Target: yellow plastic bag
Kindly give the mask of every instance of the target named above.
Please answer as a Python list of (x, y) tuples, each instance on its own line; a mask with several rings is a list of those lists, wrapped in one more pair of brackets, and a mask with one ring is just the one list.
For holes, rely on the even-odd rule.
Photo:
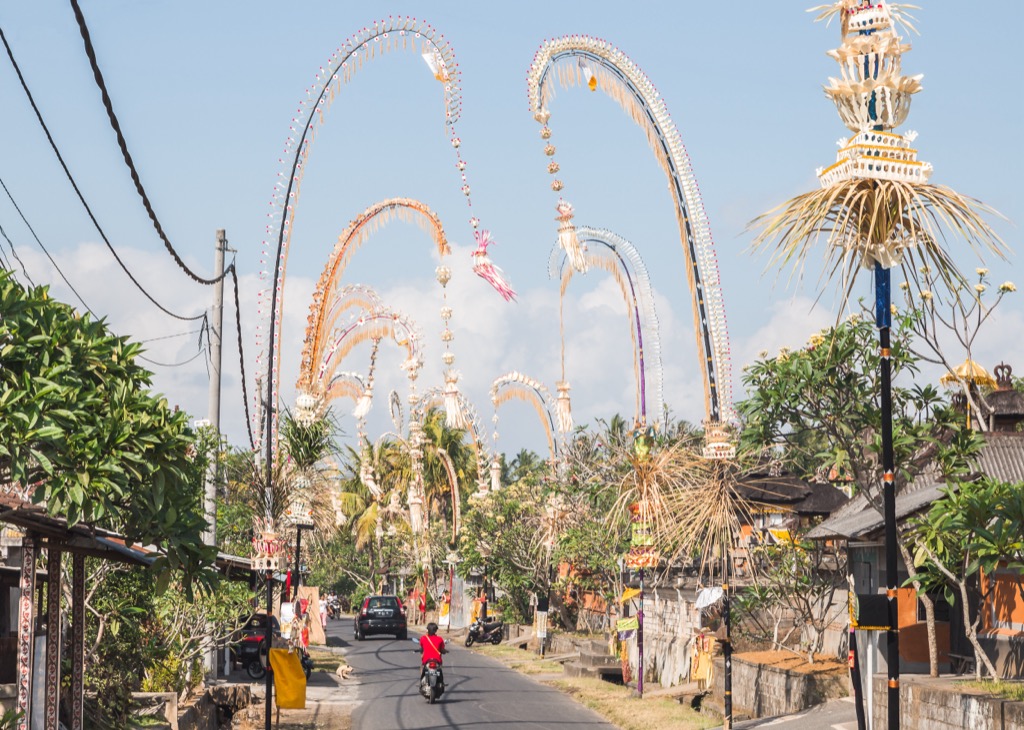
[(282, 709), (305, 709), (306, 703), (306, 679), (298, 653), (287, 649), (272, 649), (269, 654), (270, 663), (273, 670), (273, 675), (277, 708)]

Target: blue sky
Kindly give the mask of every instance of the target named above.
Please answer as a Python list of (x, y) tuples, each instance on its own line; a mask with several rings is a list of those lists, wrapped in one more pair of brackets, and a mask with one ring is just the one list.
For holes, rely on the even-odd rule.
[[(634, 60), (660, 90), (687, 146), (716, 242), (732, 343), (734, 386), (740, 394), (739, 369), (760, 351), (803, 344), (810, 333), (834, 320), (830, 292), (815, 309), (817, 268), (802, 283), (764, 273), (766, 259), (750, 254), (746, 224), (757, 215), (816, 184), (815, 169), (834, 161), (835, 141), (847, 133), (821, 87), (838, 69), (824, 53), (839, 44), (838, 27), (813, 23), (802, 2), (492, 3), (135, 2), (82, 2), (104, 76), (136, 165), (166, 232), (192, 268), (210, 274), (215, 228), (226, 228), (241, 276), (243, 334), (251, 394), (258, 276), (266, 215), (291, 117), (318, 69), (346, 37), (378, 16), (409, 14), (429, 20), (453, 45), (462, 75), (463, 111), (458, 130), (473, 192), (473, 211), (498, 242), (491, 252), (520, 293), (518, 304), (506, 304), (468, 269), (471, 232), (454, 157), (443, 128), (443, 95), (417, 54), (396, 51), (365, 64), (334, 102), (313, 147), (299, 202), (285, 300), (282, 395), (291, 400), (310, 294), (336, 238), (351, 218), (378, 200), (399, 196), (421, 199), (440, 215), (456, 253), (449, 295), (456, 357), (466, 390), (490, 431), (489, 383), (501, 373), (519, 369), (553, 388), (559, 374), (557, 284), (547, 279), (547, 260), (557, 227), (542, 143), (527, 108), (525, 73), (542, 40), (576, 32), (609, 39)], [(944, 0), (922, 3), (903, 70), (925, 76), (904, 130), (917, 130), (920, 158), (934, 164), (933, 180), (985, 201), (1009, 218), (995, 227), (1015, 250), (1023, 215), (1019, 38), (1024, 5), (1006, 0), (965, 5)], [(665, 179), (638, 128), (607, 95), (572, 89), (556, 93), (550, 122), (566, 189), (580, 224), (608, 228), (631, 241), (643, 256), (657, 293), (667, 401), (674, 414), (697, 422), (704, 411), (682, 252)], [(102, 226), (133, 272), (157, 299), (178, 312), (195, 314), (211, 306), (211, 290), (192, 283), (166, 254), (135, 193), (102, 107), (69, 3), (42, 0), (0, 7), (0, 23), (56, 141)], [(0, 104), (6, 143), (0, 151), (0, 175), (34, 229), (91, 308), (107, 317), (114, 331), (146, 341), (150, 358), (167, 363), (186, 361), (198, 351), (192, 327), (164, 316), (137, 293), (102, 245), (46, 142), (9, 63), (0, 63)], [(627, 325), (620, 298), (606, 275), (575, 277), (566, 300), (567, 368), (578, 423), (632, 410), (634, 388)], [(438, 263), (426, 236), (415, 226), (394, 222), (356, 253), (345, 282), (369, 284), (419, 323), (427, 349), (421, 390), (440, 379)], [(1024, 305), (1011, 297), (990, 321), (974, 356), (989, 368), (1004, 359), (1024, 374)], [(206, 415), (208, 369), (202, 356), (179, 368), (154, 367), (156, 388), (198, 418)], [(0, 221), (35, 283), (50, 283), (57, 298), (74, 301), (5, 196), (0, 195)], [(231, 309), (225, 331), (223, 425), (233, 444), (246, 440)], [(546, 448), (527, 406), (512, 402), (501, 409), (499, 449)], [(381, 347), (377, 393), (405, 391), (396, 347)], [(986, 261), (995, 282), (1019, 279), (1017, 257)], [(371, 435), (389, 427), (384, 397), (369, 418)], [(365, 372), (369, 348), (358, 348), (342, 368)], [(355, 430), (347, 401), (338, 406), (346, 432)], [(968, 272), (977, 261), (959, 249), (953, 255)]]

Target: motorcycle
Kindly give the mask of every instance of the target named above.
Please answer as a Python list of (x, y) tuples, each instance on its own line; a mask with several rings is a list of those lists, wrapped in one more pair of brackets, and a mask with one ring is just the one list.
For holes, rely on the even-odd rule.
[[(239, 662), (243, 665), (249, 677), (254, 680), (259, 680), (265, 678), (268, 659), (265, 640), (259, 636), (250, 636), (242, 639), (236, 646), (235, 652)], [(301, 666), (308, 682), (314, 666), (314, 662), (306, 649), (299, 646), (299, 655)]]
[(501, 620), (485, 623), (479, 619), (470, 626), (465, 642), (465, 646), (469, 647), (476, 643), (484, 643), (489, 642), (496, 645), (502, 641), (504, 630), (504, 624)]
[(327, 602), (327, 614), (330, 619), (337, 619), (341, 618), (341, 604), (339, 598), (330, 598)]
[(425, 666), (422, 677), (420, 681), (420, 692), (427, 700), (429, 704), (434, 704), (439, 697), (444, 693), (444, 685), (441, 673), (440, 663), (435, 660), (428, 660)]

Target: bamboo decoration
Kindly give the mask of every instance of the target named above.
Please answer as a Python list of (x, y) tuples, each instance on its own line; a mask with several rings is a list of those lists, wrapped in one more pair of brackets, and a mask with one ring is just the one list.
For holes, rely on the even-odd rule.
[(493, 440), (493, 453), (498, 454), (497, 441), (499, 434), (497, 428), (499, 407), (510, 400), (515, 399), (521, 400), (531, 405), (538, 417), (546, 436), (552, 462), (557, 461), (559, 450), (556, 435), (555, 413), (556, 407), (547, 388), (540, 382), (518, 371), (511, 371), (500, 376), (493, 381), (490, 391), (490, 395), (494, 410), (492, 421), (494, 425)]
[(914, 133), (899, 134), (893, 131), (907, 119), (912, 95), (921, 90), (920, 77), (902, 74), (902, 55), (910, 49), (896, 33), (897, 24), (913, 29), (906, 5), (840, 0), (817, 8), (819, 21), (840, 18), (841, 46), (828, 54), (840, 65), (841, 78), (830, 78), (825, 90), (852, 135), (840, 141), (836, 163), (817, 171), (822, 189), (800, 195), (752, 222), (763, 229), (754, 242), (755, 249), (774, 245), (773, 262), (802, 267), (812, 247), (825, 236), (825, 279), (839, 278), (844, 305), (862, 268), (872, 270), (875, 284), (875, 315), (879, 336), (882, 451), (881, 462), (888, 606), (887, 654), (888, 676), (887, 728), (900, 730), (897, 544), (890, 349), (891, 309), (891, 268), (901, 268), (908, 282), (915, 282), (919, 266), (933, 271), (957, 304), (957, 290), (966, 283), (942, 244), (946, 230), (967, 241), (971, 249), (1004, 255), (1006, 247), (982, 217), (992, 209), (947, 187), (931, 184), (932, 165), (918, 160)]

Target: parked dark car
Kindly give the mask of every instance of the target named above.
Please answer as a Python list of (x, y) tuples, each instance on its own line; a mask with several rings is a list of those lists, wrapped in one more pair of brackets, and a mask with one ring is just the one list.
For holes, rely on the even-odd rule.
[(399, 639), (407, 639), (407, 621), (405, 607), (397, 597), (392, 595), (367, 596), (354, 619), (354, 633), (356, 641), (361, 641), (367, 636), (375, 634), (393, 634)]

